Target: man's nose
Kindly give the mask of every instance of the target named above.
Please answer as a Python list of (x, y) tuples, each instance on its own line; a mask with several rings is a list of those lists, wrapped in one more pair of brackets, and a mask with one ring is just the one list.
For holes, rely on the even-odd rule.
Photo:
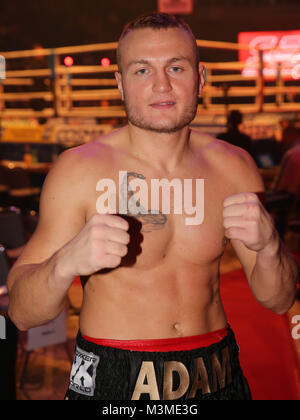
[(160, 70), (162, 71), (157, 71), (154, 76), (153, 87), (153, 91), (156, 92), (168, 92), (173, 89), (169, 79), (168, 74), (164, 71), (166, 70)]

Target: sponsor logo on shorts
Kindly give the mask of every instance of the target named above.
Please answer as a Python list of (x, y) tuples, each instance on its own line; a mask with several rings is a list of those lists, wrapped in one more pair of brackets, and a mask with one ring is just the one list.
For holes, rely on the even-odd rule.
[(77, 346), (76, 349), (74, 359), (70, 376), (70, 382), (69, 389), (86, 396), (94, 396), (97, 367), (99, 363), (100, 357), (93, 354), (94, 353), (84, 351)]
[[(143, 394), (146, 394), (150, 400), (175, 400), (183, 397), (188, 399), (197, 398), (198, 391), (203, 395), (214, 393), (221, 389), (223, 389), (232, 382), (232, 376), (229, 347), (227, 346), (221, 350), (221, 361), (215, 351), (210, 357), (210, 366), (208, 370), (202, 357), (194, 358), (194, 366), (190, 374), (187, 368), (182, 362), (176, 361), (165, 361), (162, 367), (163, 371), (157, 377), (157, 374), (160, 370), (160, 362), (156, 365), (154, 361), (143, 361), (139, 371), (131, 398), (133, 400), (139, 400)], [(161, 388), (160, 379), (161, 377), (163, 382)], [(177, 377), (176, 383), (173, 379)]]

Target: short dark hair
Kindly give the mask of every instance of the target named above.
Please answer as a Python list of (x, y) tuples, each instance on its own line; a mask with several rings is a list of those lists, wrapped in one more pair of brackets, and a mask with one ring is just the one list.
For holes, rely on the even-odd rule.
[(121, 70), (121, 62), (120, 45), (123, 39), (131, 32), (138, 29), (142, 29), (149, 28), (155, 30), (175, 28), (183, 29), (190, 36), (193, 43), (196, 59), (196, 64), (197, 68), (200, 59), (199, 54), (199, 50), (197, 44), (196, 39), (189, 25), (185, 21), (180, 18), (173, 15), (168, 14), (164, 13), (153, 12), (153, 13), (144, 14), (135, 19), (127, 24), (124, 28), (120, 37), (117, 50), (117, 62), (120, 72)]

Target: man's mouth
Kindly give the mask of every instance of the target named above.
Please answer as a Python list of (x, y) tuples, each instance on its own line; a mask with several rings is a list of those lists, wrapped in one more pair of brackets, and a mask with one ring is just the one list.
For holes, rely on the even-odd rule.
[(174, 101), (160, 101), (150, 104), (151, 107), (158, 109), (167, 109), (171, 108), (176, 105), (176, 102)]

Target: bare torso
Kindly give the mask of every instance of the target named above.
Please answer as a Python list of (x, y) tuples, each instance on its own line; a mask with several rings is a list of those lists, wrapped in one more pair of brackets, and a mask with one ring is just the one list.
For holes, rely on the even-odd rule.
[(80, 328), (82, 333), (91, 337), (117, 339), (147, 339), (166, 338), (197, 335), (225, 327), (227, 322), (219, 294), (219, 266), (226, 244), (222, 218), (223, 200), (229, 195), (238, 192), (226, 168), (223, 145), (210, 137), (193, 132), (190, 138), (189, 151), (174, 172), (167, 174), (153, 169), (150, 155), (149, 162), (143, 161), (121, 146), (125, 132), (121, 130), (118, 134), (113, 135), (106, 141), (94, 142), (92, 156), (89, 148), (89, 168), (87, 173), (90, 189), (87, 193), (89, 198), (86, 208), (86, 221), (96, 213), (96, 202), (100, 193), (96, 191), (96, 184), (100, 179), (107, 178), (114, 180), (118, 188), (120, 171), (126, 171), (134, 177), (142, 174), (149, 186), (151, 178), (162, 179), (204, 179), (204, 222), (197, 226), (188, 226), (185, 222), (186, 214), (172, 214), (172, 208), (170, 214), (147, 217), (140, 215), (130, 218), (130, 229), (131, 239), (128, 254), (117, 269), (100, 272), (82, 280), (84, 291), (83, 303), (80, 318)]

